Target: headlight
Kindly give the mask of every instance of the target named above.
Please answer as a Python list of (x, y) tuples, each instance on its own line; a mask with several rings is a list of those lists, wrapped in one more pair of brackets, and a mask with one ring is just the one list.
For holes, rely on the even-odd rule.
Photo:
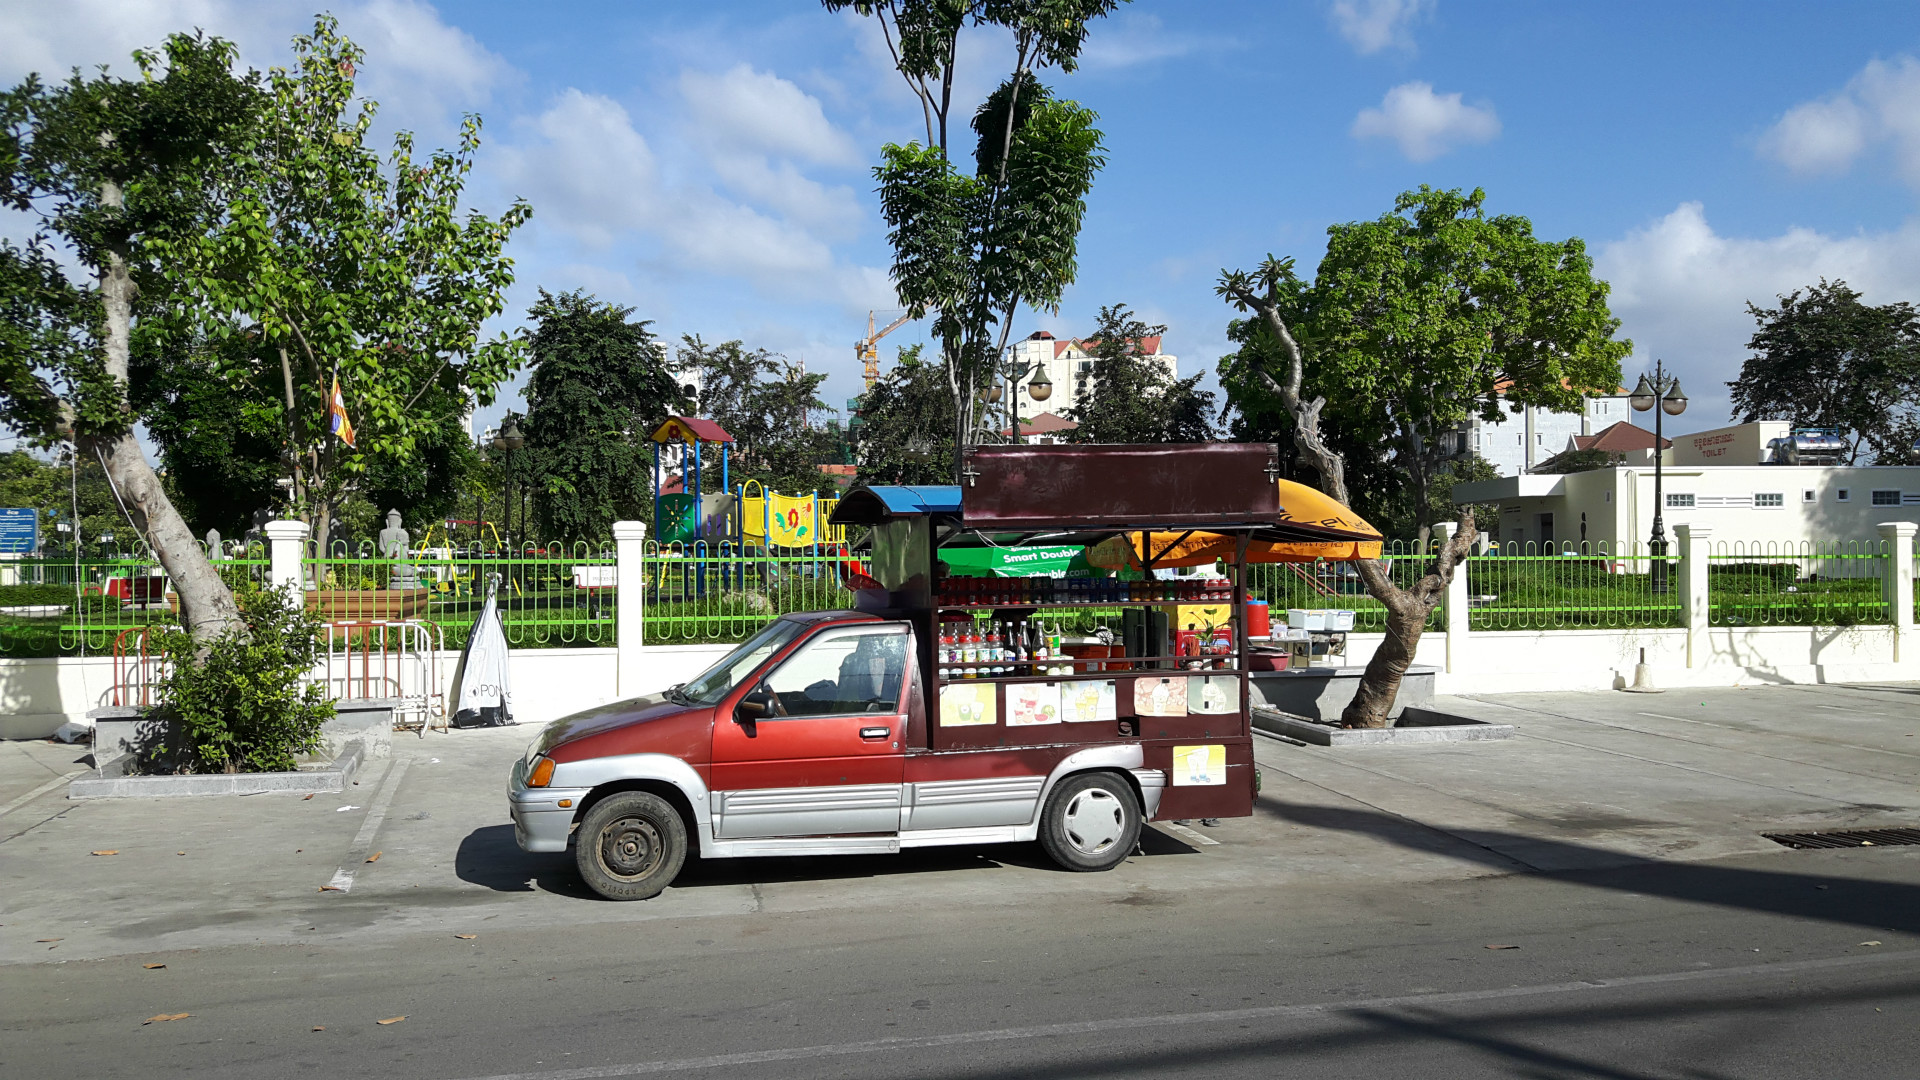
[(539, 756), (528, 774), (527, 783), (529, 787), (545, 787), (549, 784), (555, 769), (555, 762), (551, 759), (544, 756)]

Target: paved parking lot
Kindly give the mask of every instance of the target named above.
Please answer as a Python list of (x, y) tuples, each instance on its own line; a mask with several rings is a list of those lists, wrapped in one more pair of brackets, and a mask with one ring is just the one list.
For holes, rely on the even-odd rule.
[[(935, 850), (891, 856), (697, 863), (667, 895), (639, 905), (591, 900), (564, 855), (526, 855), (514, 845), (503, 799), (504, 776), (535, 730), (515, 728), (398, 737), (394, 758), (370, 762), (354, 787), (339, 795), (68, 802), (57, 779), (83, 767), (85, 748), (42, 743), (0, 743), (0, 845), (10, 872), (0, 912), (0, 964), (251, 943), (347, 942), (429, 930), (529, 927), (938, 904), (993, 906), (1052, 898), (1149, 904), (1200, 890), (1283, 890), (1308, 884), (1441, 882), (1520, 872), (1586, 870), (1748, 854), (1794, 858), (1760, 831), (1920, 824), (1920, 684), (1675, 691), (1664, 695), (1540, 694), (1441, 700), (1442, 708), (1519, 726), (1513, 740), (1404, 747), (1302, 748), (1262, 738), (1257, 754), (1266, 782), (1254, 816), (1207, 829), (1155, 828), (1141, 854), (1110, 875), (1059, 874), (1034, 845)], [(348, 892), (321, 891), (343, 873), (353, 878)]]

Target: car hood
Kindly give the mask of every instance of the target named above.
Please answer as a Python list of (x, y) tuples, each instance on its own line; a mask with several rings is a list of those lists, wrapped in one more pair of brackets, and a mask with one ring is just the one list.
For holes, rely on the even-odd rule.
[(614, 730), (682, 716), (694, 712), (707, 712), (709, 707), (684, 705), (670, 701), (662, 694), (650, 694), (615, 702), (576, 713), (551, 723), (536, 744), (536, 751), (543, 753), (557, 746)]

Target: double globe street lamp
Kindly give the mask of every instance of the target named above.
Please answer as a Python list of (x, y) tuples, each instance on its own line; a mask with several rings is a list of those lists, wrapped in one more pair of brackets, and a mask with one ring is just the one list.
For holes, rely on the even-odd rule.
[[(1005, 370), (1007, 385), (1016, 392), (1021, 381), (1027, 379), (1026, 388), (1029, 398), (1036, 403), (1049, 400), (1053, 386), (1042, 364), (1036, 364), (1022, 373), (1018, 363)], [(1023, 441), (1019, 428), (1020, 420), (1016, 401), (1009, 404), (1006, 411), (1008, 415), (1011, 441), (1016, 444)], [(1001, 402), (1005, 392), (997, 379), (979, 394), (983, 402), (990, 406)]]
[(1651, 380), (1643, 373), (1628, 399), (1632, 409), (1639, 412), (1653, 410), (1657, 402), (1659, 408), (1654, 414), (1655, 505), (1650, 542), (1654, 592), (1667, 591), (1668, 566), (1665, 557), (1667, 551), (1663, 517), (1664, 502), (1663, 481), (1664, 440), (1662, 432), (1664, 416), (1683, 414), (1689, 401), (1681, 389), (1678, 378), (1665, 371), (1663, 362), (1656, 360), (1656, 368)]

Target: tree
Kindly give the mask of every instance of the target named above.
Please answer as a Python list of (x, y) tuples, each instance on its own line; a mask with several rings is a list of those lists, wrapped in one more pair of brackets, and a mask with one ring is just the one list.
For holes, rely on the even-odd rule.
[(954, 406), (943, 369), (921, 359), (922, 346), (917, 344), (900, 348), (896, 364), (863, 395), (853, 429), (859, 484), (943, 484), (951, 477), (951, 453), (942, 433), (951, 430)]
[[(1076, 277), (1077, 238), (1094, 176), (1105, 162), (1093, 111), (1051, 95), (1033, 73), (1049, 65), (1073, 71), (1090, 21), (1115, 9), (1117, 0), (822, 0), (829, 10), (851, 9), (879, 19), (897, 68), (923, 105), (928, 143), (886, 144), (875, 172), (895, 257), (891, 273), (900, 299), (915, 319), (936, 311), (934, 327), (954, 404), (952, 474), (958, 476), (960, 453), (981, 421), (980, 387), (995, 377), (1019, 304), (1056, 311), (1062, 292)], [(975, 169), (972, 176), (955, 169), (949, 150), (949, 120), (959, 33), (964, 26), (996, 25), (1013, 31), (1015, 70), (974, 113)]]
[(1920, 311), (1906, 301), (1880, 306), (1867, 305), (1845, 282), (1822, 280), (1816, 285), (1781, 296), (1775, 308), (1746, 307), (1759, 325), (1748, 346), (1755, 353), (1744, 362), (1738, 379), (1729, 383), (1734, 415), (1744, 423), (1762, 419), (1787, 420), (1798, 426), (1833, 428), (1847, 435), (1852, 443), (1851, 464), (1867, 449), (1877, 463), (1903, 462), (1912, 451), (1911, 428), (1920, 423)]
[[(821, 489), (827, 483), (817, 464), (834, 459), (838, 451), (832, 433), (811, 424), (810, 413), (829, 407), (817, 395), (827, 376), (807, 373), (802, 366), (764, 349), (750, 349), (738, 340), (709, 345), (696, 335), (687, 335), (677, 355), (678, 369), (697, 375), (700, 387), (700, 412), (726, 430), (735, 440), (730, 452), (729, 471), (733, 483), (752, 479), (771, 489), (799, 495)], [(711, 485), (718, 486), (719, 461), (703, 461)]]
[[(99, 460), (121, 503), (172, 580), (187, 631), (202, 650), (241, 620), (235, 601), (192, 536), (145, 457), (136, 435), (128, 394), (132, 332), (143, 293), (150, 312), (170, 297), (178, 265), (169, 255), (205, 221), (213, 204), (209, 178), (244, 142), (254, 123), (259, 96), (255, 80), (232, 74), (233, 45), (223, 41), (174, 34), (159, 53), (135, 52), (142, 78), (130, 82), (105, 73), (48, 87), (34, 75), (0, 96), (0, 203), (34, 217), (40, 232), (24, 246), (0, 243), (0, 422), (38, 442), (70, 441), (80, 457)], [(51, 249), (56, 240), (94, 280), (91, 290), (69, 281)]]
[(1210, 420), (1214, 407), (1212, 393), (1198, 390), (1199, 374), (1180, 381), (1173, 378), (1162, 365), (1140, 353), (1142, 339), (1164, 335), (1166, 326), (1147, 326), (1122, 304), (1102, 308), (1094, 335), (1087, 343), (1094, 358), (1093, 385), (1068, 417), (1080, 426), (1072, 433), (1072, 441), (1086, 443), (1148, 443), (1208, 441), (1214, 436)]
[[(467, 116), (456, 148), (415, 160), (412, 135), (399, 133), (385, 165), (366, 140), (378, 106), (353, 95), (361, 51), (323, 14), (310, 35), (294, 39), (295, 67), (268, 72), (261, 116), (216, 178), (222, 213), (212, 227), (169, 248), (171, 275), (188, 304), (182, 321), (211, 338), (240, 336), (265, 342), (278, 362), (282, 430), (293, 507), (310, 521), (322, 550), (351, 478), (363, 475), (382, 457), (405, 457), (445, 421), (445, 413), (430, 407), (434, 394), (486, 404), (523, 359), (524, 342), (501, 334), (482, 340), (480, 326), (501, 311), (514, 271), (503, 247), (532, 210), (519, 200), (497, 219), (460, 208), (465, 183), (479, 145), (480, 119)], [(336, 380), (358, 439), (352, 446), (334, 435), (328, 420)], [(238, 396), (259, 387), (255, 369), (222, 370)]]
[[(250, 526), (255, 512), (284, 502), (281, 479), (284, 438), (275, 389), (279, 374), (260, 353), (260, 342), (235, 336), (210, 342), (202, 335), (146, 333), (144, 324), (135, 334), (130, 399), (162, 457), (165, 489), (196, 536), (217, 528), (226, 538), (239, 538)], [(243, 393), (234, 392), (244, 373), (249, 384)], [(231, 354), (217, 359), (213, 351)]]
[(105, 536), (125, 536), (131, 528), (119, 509), (102, 468), (97, 460), (81, 459), (76, 475), (72, 453), (64, 449), (56, 460), (48, 461), (22, 450), (0, 453), (0, 506), (35, 509), (39, 512), (42, 550), (48, 552), (70, 551), (76, 537), (71, 528), (78, 513), (78, 538), (83, 548), (97, 548)]
[(529, 342), (532, 371), (527, 385), (526, 470), (534, 495), (534, 516), (546, 538), (587, 541), (608, 538), (615, 520), (646, 520), (652, 503), (649, 435), (684, 404), (679, 384), (664, 360), (664, 348), (649, 330), (650, 322), (631, 318), (634, 309), (612, 305), (579, 291), (554, 296), (544, 290), (527, 314), (536, 323)]

